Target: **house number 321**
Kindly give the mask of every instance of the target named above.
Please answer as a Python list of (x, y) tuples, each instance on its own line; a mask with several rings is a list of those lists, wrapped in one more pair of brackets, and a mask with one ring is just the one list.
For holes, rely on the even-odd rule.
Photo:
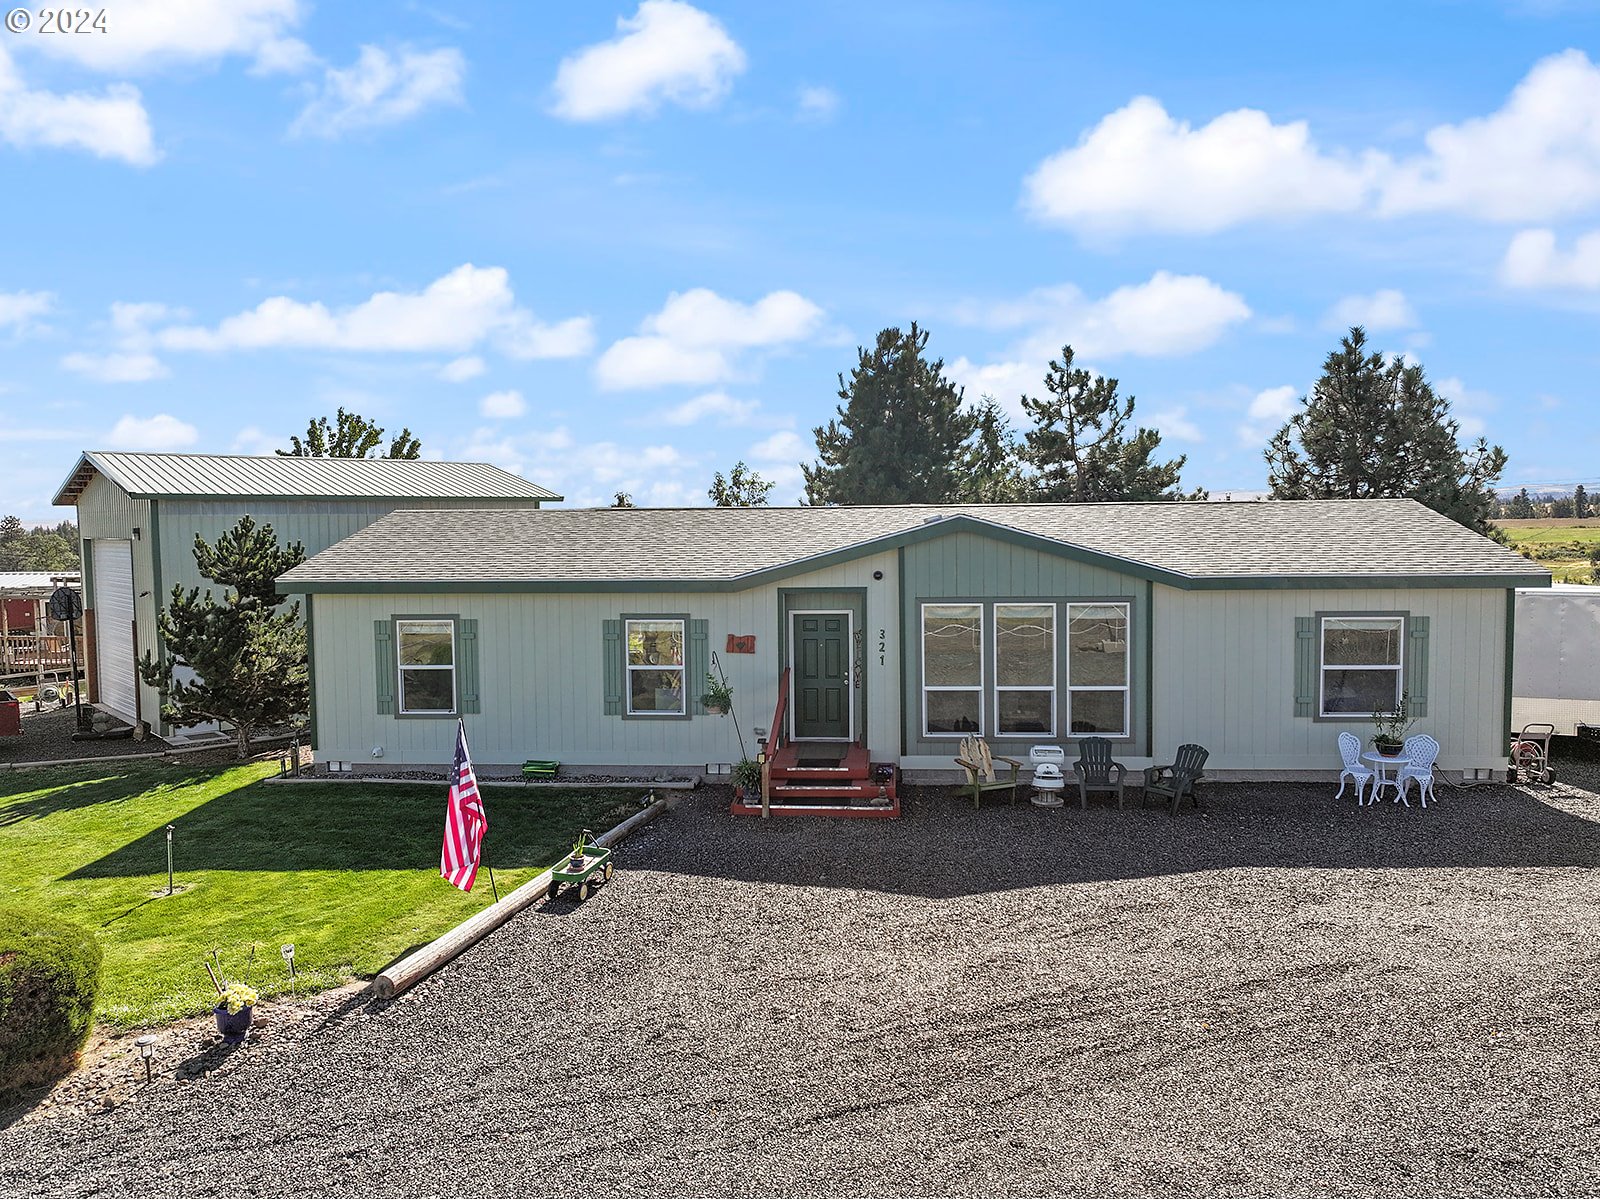
[(879, 628), (878, 637), (878, 645), (877, 649), (879, 656), (880, 665), (886, 665), (886, 629)]

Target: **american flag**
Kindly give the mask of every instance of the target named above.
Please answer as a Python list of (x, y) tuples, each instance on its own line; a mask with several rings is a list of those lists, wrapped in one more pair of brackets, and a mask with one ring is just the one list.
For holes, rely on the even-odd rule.
[(441, 875), (459, 890), (470, 892), (480, 863), (482, 839), (487, 826), (487, 817), (470, 758), (463, 720), (458, 718), (458, 734), (448, 799), (441, 862)]

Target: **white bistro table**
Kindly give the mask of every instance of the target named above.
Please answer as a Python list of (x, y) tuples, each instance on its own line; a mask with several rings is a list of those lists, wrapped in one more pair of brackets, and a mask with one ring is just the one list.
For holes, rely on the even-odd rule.
[(1379, 797), (1384, 786), (1395, 788), (1397, 800), (1399, 798), (1398, 777), (1399, 770), (1409, 761), (1404, 755), (1386, 755), (1373, 751), (1365, 751), (1360, 756), (1361, 760), (1371, 766), (1374, 772), (1373, 789), (1373, 797), (1374, 803)]

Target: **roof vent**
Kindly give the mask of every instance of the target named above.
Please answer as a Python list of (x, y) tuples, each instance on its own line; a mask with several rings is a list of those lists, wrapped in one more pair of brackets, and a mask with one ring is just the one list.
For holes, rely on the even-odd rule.
[(929, 524), (936, 523), (944, 519), (944, 514), (935, 514), (928, 517), (924, 520), (923, 524)]

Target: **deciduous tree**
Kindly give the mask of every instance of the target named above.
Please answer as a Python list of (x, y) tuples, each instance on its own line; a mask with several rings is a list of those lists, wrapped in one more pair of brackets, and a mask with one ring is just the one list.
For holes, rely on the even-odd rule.
[(1493, 484), (1505, 469), (1506, 453), (1481, 437), (1464, 448), (1447, 400), (1435, 393), (1419, 364), (1368, 351), (1365, 331), (1357, 325), (1326, 358), (1322, 376), (1288, 422), (1274, 434), (1265, 451), (1273, 497), (1284, 499), (1410, 497), (1478, 532), (1486, 532), (1494, 497)]
[[(333, 422), (326, 417), (315, 418), (308, 425), (306, 437), (290, 436), (291, 449), (275, 451), (279, 456), (353, 458), (373, 457), (384, 439), (384, 429), (360, 415), (348, 412), (340, 407)], [(387, 452), (379, 457), (414, 460), (420, 458), (420, 442), (405, 428), (390, 441)]]
[(715, 507), (754, 507), (767, 506), (769, 495), (775, 486), (773, 482), (764, 479), (741, 460), (736, 463), (726, 477), (718, 470), (707, 493)]
[(248, 514), (211, 545), (197, 534), (193, 552), (202, 576), (225, 587), (220, 599), (211, 591), (174, 585), (169, 604), (158, 613), (157, 626), (166, 651), (159, 659), (147, 650), (139, 664), (141, 678), (162, 693), (161, 717), (179, 727), (215, 720), (232, 732), (240, 759), (249, 757), (253, 740), (263, 731), (296, 723), (308, 710), (309, 692), (305, 630), (298, 620), (298, 601), (282, 609), (272, 581), (305, 558), (300, 542), (280, 548), (271, 524), (258, 527)]

